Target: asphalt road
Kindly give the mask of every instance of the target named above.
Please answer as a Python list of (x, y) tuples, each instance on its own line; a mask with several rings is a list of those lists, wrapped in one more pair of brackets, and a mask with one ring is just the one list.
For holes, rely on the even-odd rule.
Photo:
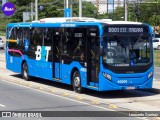
[[(66, 98), (61, 96), (58, 96), (30, 88), (23, 86), (22, 86), (8, 82), (1, 80), (0, 81), (0, 111), (110, 111), (110, 110), (106, 108), (102, 108), (92, 105), (87, 104), (82, 102), (74, 101), (76, 100)], [(132, 118), (127, 117), (123, 118), (117, 117), (112, 117), (106, 119), (114, 120), (129, 120), (127, 119), (139, 120), (139, 118), (135, 118), (131, 117)], [(92, 120), (103, 119), (107, 120), (105, 119), (107, 118), (99, 117), (101, 118), (93, 117), (86, 117), (84, 118), (78, 117), (75, 119)], [(40, 118), (40, 120), (47, 119), (54, 119), (52, 118)], [(112, 113), (116, 116), (117, 112)], [(13, 118), (16, 120), (17, 120), (17, 118)], [(60, 119), (64, 119), (64, 116), (63, 118)], [(72, 119), (74, 119), (73, 116)]]
[[(21, 111), (61, 111), (88, 111), (86, 110), (93, 111), (103, 111), (106, 109), (103, 109), (89, 105), (74, 101), (73, 100), (61, 97), (51, 94), (36, 90), (22, 86), (0, 80), (0, 97), (1, 95), (0, 102), (0, 106), (1, 104), (0, 110)], [(3, 107), (4, 106), (6, 107)]]

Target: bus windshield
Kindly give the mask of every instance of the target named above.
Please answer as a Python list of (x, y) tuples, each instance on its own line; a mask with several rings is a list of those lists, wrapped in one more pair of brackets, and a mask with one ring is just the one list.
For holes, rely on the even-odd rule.
[(152, 49), (151, 38), (146, 36), (141, 35), (137, 36), (126, 36), (122, 35), (120, 36), (116, 35), (112, 35), (110, 36), (105, 36), (103, 39), (103, 49), (104, 47), (103, 56), (103, 63), (113, 67), (113, 66), (117, 67), (115, 66), (144, 66), (149, 64), (152, 60)]

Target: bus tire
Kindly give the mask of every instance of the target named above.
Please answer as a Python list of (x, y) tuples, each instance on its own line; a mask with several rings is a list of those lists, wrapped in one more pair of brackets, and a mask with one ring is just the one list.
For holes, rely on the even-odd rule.
[(24, 80), (29, 81), (29, 80), (28, 67), (26, 62), (24, 62), (22, 66), (22, 76)]
[(80, 75), (78, 71), (76, 71), (73, 73), (72, 80), (72, 84), (73, 88), (76, 93), (82, 93), (84, 90), (84, 88), (82, 88), (81, 83)]

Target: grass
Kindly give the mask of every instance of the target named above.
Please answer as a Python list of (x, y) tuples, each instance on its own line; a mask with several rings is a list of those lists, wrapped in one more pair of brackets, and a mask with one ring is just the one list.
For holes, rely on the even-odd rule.
[(160, 67), (160, 50), (154, 50), (154, 64), (156, 67)]
[(9, 19), (5, 18), (0, 18), (0, 31), (4, 31), (4, 33), (6, 29), (6, 25), (9, 23)]
[(7, 34), (3, 31), (0, 31), (0, 36), (5, 36)]

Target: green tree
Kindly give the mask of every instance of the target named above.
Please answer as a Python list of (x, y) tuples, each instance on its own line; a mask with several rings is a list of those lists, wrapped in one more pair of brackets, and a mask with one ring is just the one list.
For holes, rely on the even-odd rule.
[[(38, 17), (39, 19), (49, 17), (63, 17), (64, 15), (64, 0), (38, 0), (38, 10), (39, 8)], [(10, 0), (10, 2), (13, 2), (15, 4), (16, 8), (16, 12), (12, 17), (8, 17), (10, 18), (10, 22), (22, 22), (23, 20), (23, 15), (22, 17), (23, 12), (30, 12), (31, 7), (30, 6), (31, 1), (34, 3), (34, 0), (14, 0)], [(98, 12), (96, 8), (92, 3), (83, 1), (83, 5), (82, 10), (83, 11), (82, 15), (86, 17), (97, 17), (98, 13)], [(75, 0), (73, 3), (73, 17), (78, 17), (79, 15), (79, 13), (78, 0)]]
[(96, 18), (101, 19), (108, 19), (109, 18), (107, 13), (102, 13), (104, 14), (98, 14), (98, 17)]
[(42, 0), (42, 1), (39, 2), (39, 19), (43, 18), (52, 17), (63, 17), (63, 10), (64, 12), (63, 7), (64, 7), (63, 0), (55, 0), (54, 2), (50, 2), (50, 0), (47, 2)]
[[(129, 9), (130, 14), (131, 12), (130, 16), (130, 20), (135, 21), (135, 19), (136, 17), (139, 22), (143, 22), (148, 23), (152, 25), (155, 25), (155, 21), (158, 25), (159, 24), (157, 20), (157, 22), (154, 20), (158, 19), (158, 17), (160, 13), (159, 9), (160, 7), (160, 0), (145, 0), (143, 1), (145, 2), (141, 3), (130, 4), (128, 9)], [(138, 11), (138, 13), (136, 16), (136, 11)]]
[(115, 11), (108, 14), (108, 18), (111, 18), (113, 20), (124, 20), (124, 7), (118, 7), (114, 10)]
[[(93, 4), (89, 2), (83, 1), (82, 4), (82, 16), (85, 17), (92, 17), (96, 18), (98, 14), (98, 10), (97, 9)], [(74, 17), (78, 17), (79, 15), (79, 4), (78, 0), (76, 0), (74, 1), (72, 7), (73, 5), (73, 12), (72, 16)]]

